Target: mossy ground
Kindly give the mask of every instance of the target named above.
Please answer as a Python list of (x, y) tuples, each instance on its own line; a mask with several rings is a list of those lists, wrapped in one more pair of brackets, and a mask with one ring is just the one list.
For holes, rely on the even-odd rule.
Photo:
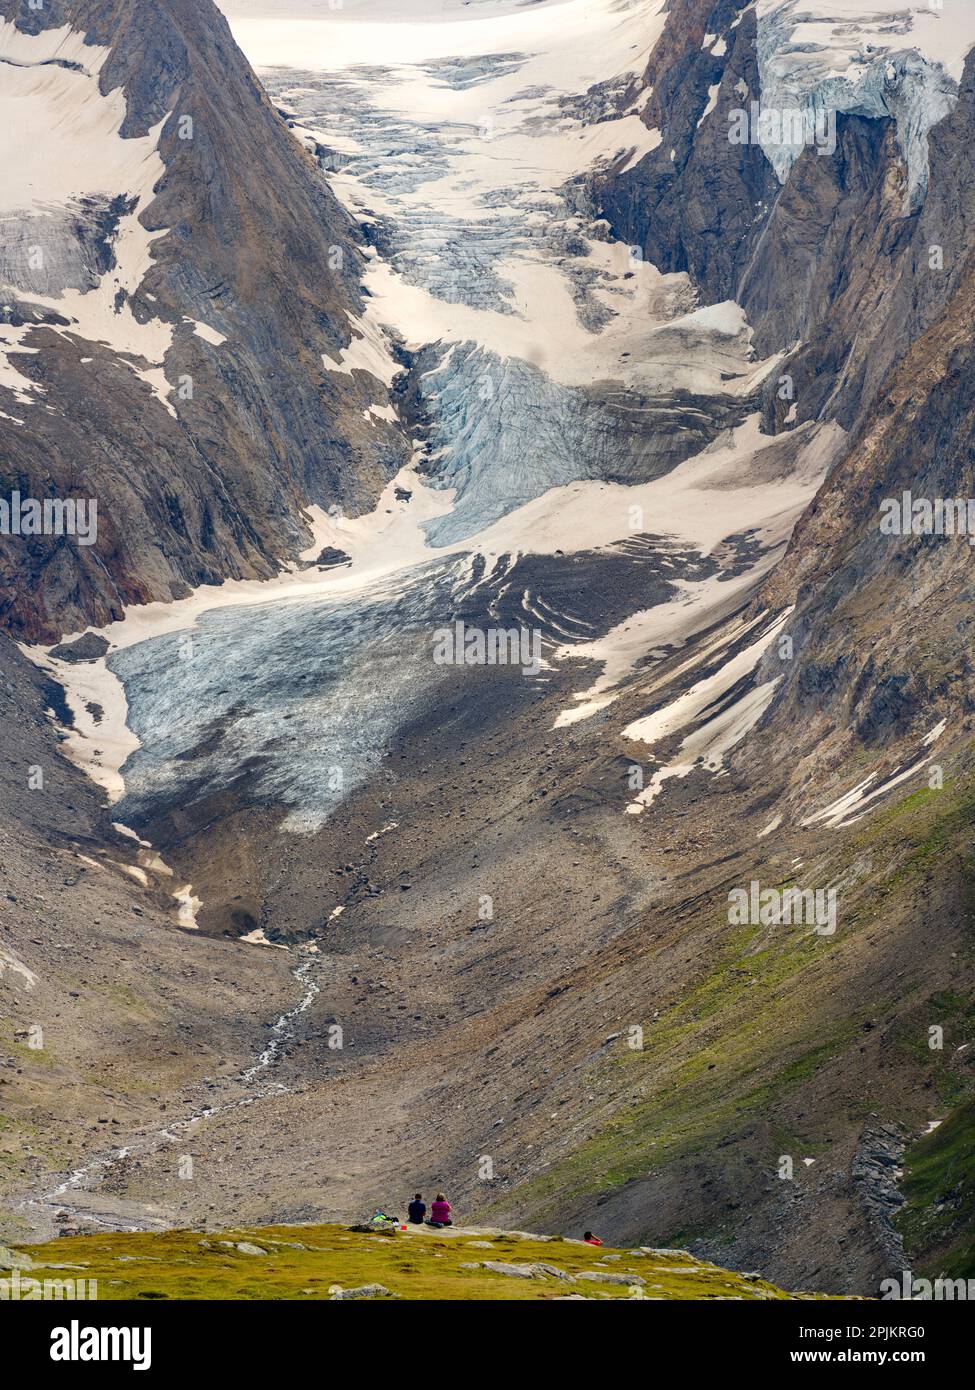
[[(34, 1262), (23, 1277), (98, 1280), (98, 1300), (329, 1300), (336, 1286), (346, 1289), (381, 1283), (395, 1298), (411, 1300), (544, 1300), (575, 1292), (596, 1299), (633, 1297), (633, 1287), (582, 1279), (586, 1271), (639, 1275), (645, 1282), (638, 1292), (648, 1298), (670, 1300), (763, 1300), (819, 1296), (787, 1293), (763, 1280), (727, 1271), (680, 1252), (657, 1253), (592, 1247), (575, 1240), (473, 1230), (444, 1235), (425, 1229), (388, 1235), (354, 1232), (338, 1225), (244, 1228), (215, 1234), (184, 1230), (71, 1237), (19, 1250)], [(520, 1265), (544, 1262), (576, 1277), (572, 1284), (553, 1277), (523, 1278), (465, 1266), (488, 1260)], [(262, 1248), (264, 1255), (241, 1253), (240, 1242)]]
[(906, 1202), (897, 1224), (904, 1237), (907, 1248), (920, 1256), (921, 1264), (917, 1272), (926, 1276), (975, 1277), (975, 1098), (961, 1105), (937, 1128), (911, 1148), (905, 1158), (906, 1175), (901, 1187)]

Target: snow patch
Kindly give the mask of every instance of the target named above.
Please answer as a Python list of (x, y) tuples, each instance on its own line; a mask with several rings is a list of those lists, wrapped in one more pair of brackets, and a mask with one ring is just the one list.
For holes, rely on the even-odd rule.
[[(872, 807), (873, 803), (926, 767), (933, 760), (930, 756), (915, 762), (874, 787), (879, 773), (872, 773), (825, 808), (804, 818), (801, 822), (802, 827), (821, 825), (831, 829), (846, 827), (863, 818)], [(923, 747), (931, 747), (939, 739), (948, 721), (943, 718), (922, 740)]]
[(708, 100), (700, 118), (698, 119), (696, 128), (700, 128), (708, 117), (715, 109), (721, 85), (720, 79), (717, 83), (709, 86), (708, 91)]
[[(162, 363), (173, 338), (173, 326), (153, 318), (140, 323), (129, 304), (151, 264), (151, 245), (167, 231), (148, 232), (140, 220), (165, 169), (157, 147), (166, 117), (144, 137), (121, 138), (127, 107), (121, 86), (103, 95), (98, 80), (110, 49), (86, 44), (84, 34), (65, 26), (29, 36), (7, 21), (0, 22), (0, 160), (5, 174), (0, 190), (0, 228), (3, 234), (2, 273), (7, 296), (15, 293), (70, 320), (70, 327), (52, 330), (108, 345), (149, 387), (172, 415)], [(106, 209), (111, 205), (116, 221), (111, 243), (115, 263), (93, 287), (78, 288), (79, 258), (76, 223), (95, 207)], [(11, 335), (0, 333), (0, 383), (9, 383)], [(21, 401), (28, 401), (21, 376), (17, 373)], [(17, 329), (16, 346), (32, 330)]]
[(746, 690), (739, 698), (708, 718), (708, 712), (721, 704), (722, 699), (746, 676), (756, 668), (762, 656), (786, 623), (793, 610), (789, 608), (782, 613), (756, 641), (730, 659), (716, 672), (700, 681), (668, 705), (632, 723), (623, 730), (624, 736), (654, 746), (703, 716), (705, 721), (684, 738), (673, 761), (655, 772), (649, 784), (626, 808), (627, 814), (640, 815), (656, 797), (668, 779), (687, 777), (697, 766), (721, 775), (725, 754), (738, 744), (757, 723), (767, 709), (782, 678), (778, 677)]
[[(722, 573), (697, 583), (679, 581), (675, 599), (635, 614), (596, 641), (559, 648), (556, 658), (582, 658), (602, 662), (604, 669), (593, 685), (576, 696), (577, 706), (559, 714), (553, 727), (562, 727), (587, 719), (612, 703), (624, 678), (655, 648), (682, 646), (691, 636), (732, 614), (777, 562), (799, 515), (817, 490), (845, 435), (838, 427), (807, 431), (805, 446), (788, 477), (771, 481), (761, 473), (761, 456), (777, 439), (760, 434), (758, 416), (753, 416), (725, 441), (720, 441), (653, 483), (623, 489), (629, 501), (642, 505), (650, 530), (694, 544), (702, 555), (709, 555), (723, 539), (753, 529), (762, 551), (755, 564), (736, 576)], [(605, 493), (611, 485), (587, 484), (585, 496), (586, 514), (576, 513), (559, 489), (559, 519), (575, 523), (567, 532), (578, 536), (587, 549), (606, 542), (599, 529), (614, 508), (593, 505), (598, 489)], [(552, 506), (551, 495), (541, 502)]]
[(196, 914), (202, 906), (202, 901), (192, 893), (192, 885), (188, 884), (172, 894), (178, 905), (178, 920), (180, 925), (189, 929), (198, 929)]
[(37, 976), (12, 953), (0, 946), (0, 976), (8, 971), (22, 979), (28, 990), (33, 990), (37, 983)]
[(240, 942), (278, 949), (287, 950), (287, 946), (281, 943), (275, 943), (268, 940), (263, 928), (258, 928), (239, 938)]

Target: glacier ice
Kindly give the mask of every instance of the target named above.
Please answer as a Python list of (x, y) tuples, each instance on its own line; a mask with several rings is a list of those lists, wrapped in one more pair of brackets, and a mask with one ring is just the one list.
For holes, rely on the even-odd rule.
[[(946, 18), (944, 14), (898, 0), (759, 0), (757, 44), (762, 107), (776, 111), (803, 110), (811, 123), (822, 122), (825, 115), (843, 113), (894, 120), (908, 172), (907, 212), (916, 209), (926, 196), (928, 180), (928, 131), (954, 108), (965, 52), (975, 41), (975, 13)], [(801, 145), (765, 138), (761, 144), (782, 182), (801, 153)]]

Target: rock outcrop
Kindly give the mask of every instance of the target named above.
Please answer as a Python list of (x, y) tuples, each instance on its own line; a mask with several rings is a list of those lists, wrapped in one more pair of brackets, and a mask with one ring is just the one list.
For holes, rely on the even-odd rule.
[[(44, 218), (27, 191), (7, 190), (2, 202), (6, 246), (0, 336), (0, 497), (97, 499), (97, 542), (84, 547), (67, 535), (0, 536), (0, 621), (22, 637), (47, 638), (119, 617), (125, 604), (180, 597), (194, 586), (233, 577), (266, 577), (308, 545), (307, 505), (368, 508), (404, 457), (396, 422), (365, 415), (367, 405), (387, 403), (386, 385), (363, 369), (336, 370), (364, 304), (358, 285), (362, 243), (357, 226), (337, 204), (316, 164), (273, 108), (212, 0), (50, 0), (41, 10), (4, 0), (0, 4), (0, 82), (17, 82), (26, 101), (37, 84), (39, 186), (45, 191)], [(80, 165), (65, 170), (58, 129), (44, 130), (61, 109), (62, 126), (86, 131)]]

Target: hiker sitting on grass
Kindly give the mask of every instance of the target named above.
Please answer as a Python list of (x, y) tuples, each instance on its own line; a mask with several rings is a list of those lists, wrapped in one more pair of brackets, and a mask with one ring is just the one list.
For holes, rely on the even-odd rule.
[(586, 1231), (583, 1238), (586, 1243), (596, 1246), (602, 1246), (603, 1242), (600, 1238), (596, 1237), (592, 1231)]
[(452, 1225), (451, 1214), (452, 1209), (444, 1194), (439, 1192), (431, 1206), (431, 1218), (428, 1224), (433, 1227), (440, 1228)]
[(374, 1213), (369, 1224), (381, 1228), (391, 1226), (397, 1226), (399, 1222), (398, 1218), (387, 1214), (381, 1209), (377, 1208)]
[(412, 1201), (408, 1204), (408, 1218), (410, 1223), (415, 1224), (423, 1224), (427, 1209), (421, 1194), (417, 1193)]

